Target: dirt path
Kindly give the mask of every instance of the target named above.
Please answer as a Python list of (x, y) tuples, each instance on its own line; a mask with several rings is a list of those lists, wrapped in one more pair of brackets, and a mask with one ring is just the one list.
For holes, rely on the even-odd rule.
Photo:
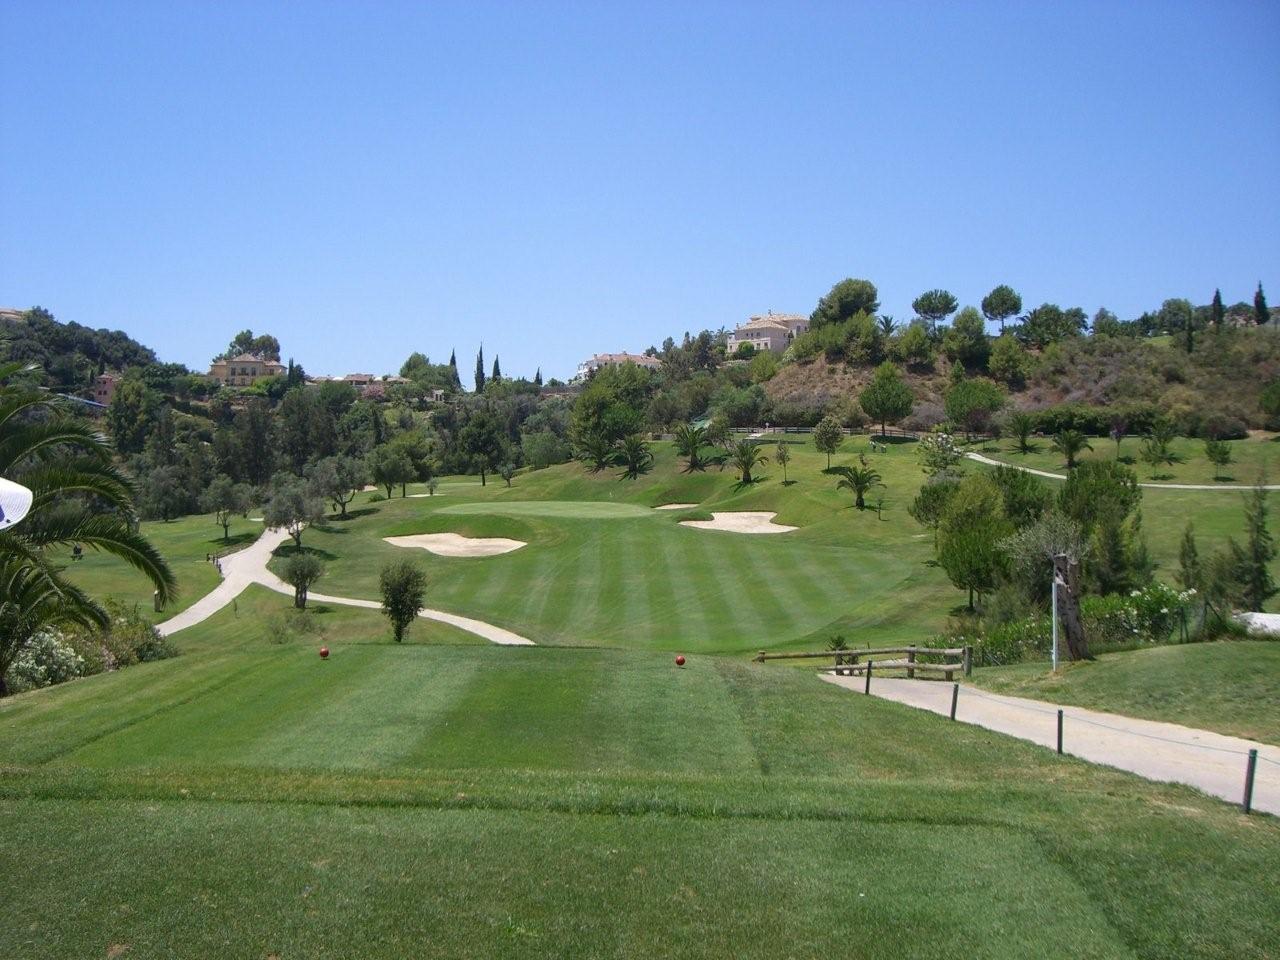
[[(291, 597), (295, 591), (267, 568), (274, 550), (289, 537), (287, 532), (281, 529), (265, 531), (253, 544), (221, 559), (223, 580), (216, 588), (179, 614), (157, 625), (160, 634), (168, 636), (201, 622), (232, 602), (249, 585), (258, 584)], [(418, 614), (422, 618), (446, 623), (500, 645), (533, 645), (533, 641), (511, 631), (477, 620), (433, 609), (424, 609)], [(311, 592), (308, 599), (321, 602), (380, 610), (382, 605), (375, 601), (334, 596)]]
[[(1248, 750), (1258, 749), (1253, 808), (1280, 815), (1280, 747), (1173, 724), (1139, 719), (1064, 705), (1064, 752), (1089, 761), (1129, 771), (1151, 780), (1184, 783), (1236, 804), (1242, 800)], [(1058, 704), (993, 694), (961, 684), (956, 719), (1048, 747), (1056, 750)], [(870, 687), (873, 695), (947, 716), (951, 710), (952, 683), (874, 677)], [(821, 675), (828, 682), (863, 693), (865, 678)]]
[[(1184, 490), (1194, 491), (1208, 490), (1248, 491), (1254, 489), (1253, 485), (1227, 484), (1186, 484), (1141, 482), (1137, 485), (1142, 488), (1153, 489)], [(1060, 480), (1067, 480), (1065, 475), (1005, 462), (973, 452), (968, 452), (964, 455), (973, 461), (992, 466), (1006, 466), (1041, 477)], [(1280, 485), (1273, 484), (1264, 486), (1268, 491), (1280, 490)]]

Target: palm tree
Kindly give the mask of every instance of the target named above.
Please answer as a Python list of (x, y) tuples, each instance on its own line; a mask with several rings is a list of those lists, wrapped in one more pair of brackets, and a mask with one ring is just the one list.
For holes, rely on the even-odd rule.
[(758, 466), (768, 462), (767, 458), (756, 443), (750, 440), (740, 440), (732, 445), (729, 449), (729, 461), (740, 474), (740, 483), (749, 484), (753, 482), (752, 471)]
[(686, 473), (705, 470), (706, 462), (700, 457), (700, 449), (708, 444), (706, 427), (683, 424), (675, 430), (674, 437), (676, 449), (679, 455), (687, 458)]
[(610, 466), (616, 461), (617, 452), (614, 444), (602, 436), (595, 434), (591, 434), (579, 440), (578, 445), (578, 457), (586, 464), (590, 473), (597, 473)]
[(106, 626), (109, 616), (101, 605), (63, 577), (61, 566), (49, 555), (52, 550), (80, 543), (121, 558), (150, 579), (162, 605), (176, 596), (176, 579), (159, 553), (135, 528), (134, 489), (130, 480), (111, 462), (111, 450), (104, 436), (85, 423), (65, 415), (61, 401), (10, 381), (23, 368), (20, 364), (0, 365), (0, 474), (23, 484), (34, 494), (31, 507), (23, 522), (0, 532), (0, 697), (5, 693), (4, 676), (13, 661), (40, 629), (60, 623)]
[(639, 434), (631, 434), (621, 440), (618, 445), (616, 455), (616, 462), (624, 468), (623, 476), (628, 479), (635, 479), (650, 468), (654, 460), (648, 444)]
[(1029, 453), (1033, 450), (1030, 437), (1035, 430), (1036, 420), (1031, 414), (1020, 411), (1010, 414), (1007, 423), (1009, 429), (1017, 439), (1018, 451), (1023, 454)]
[(1084, 434), (1077, 430), (1061, 430), (1053, 439), (1053, 447), (1065, 457), (1067, 469), (1073, 469), (1076, 465), (1078, 455), (1084, 450), (1089, 450), (1093, 449)]
[(884, 337), (889, 337), (894, 333), (898, 325), (892, 316), (883, 315), (878, 318), (879, 329)]
[(832, 468), (831, 472), (840, 478), (837, 482), (837, 489), (846, 489), (852, 491), (855, 496), (855, 507), (859, 510), (865, 510), (865, 495), (872, 487), (883, 486), (880, 474), (875, 470), (864, 463), (858, 466), (843, 465)]
[(779, 442), (776, 447), (774, 460), (782, 467), (784, 476), (783, 482), (785, 486), (788, 482), (786, 468), (791, 458), (787, 445), (783, 442)]

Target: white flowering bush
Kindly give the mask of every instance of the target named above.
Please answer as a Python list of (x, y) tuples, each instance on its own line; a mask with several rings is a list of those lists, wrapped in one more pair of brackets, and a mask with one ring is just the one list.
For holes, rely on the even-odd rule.
[(29, 644), (21, 651), (10, 666), (6, 679), (9, 688), (14, 692), (40, 688), (63, 682), (84, 675), (84, 659), (54, 630), (44, 630), (37, 634)]
[(949, 471), (955, 467), (963, 457), (963, 453), (950, 434), (942, 432), (930, 433), (919, 441), (917, 448), (925, 472), (931, 476)]

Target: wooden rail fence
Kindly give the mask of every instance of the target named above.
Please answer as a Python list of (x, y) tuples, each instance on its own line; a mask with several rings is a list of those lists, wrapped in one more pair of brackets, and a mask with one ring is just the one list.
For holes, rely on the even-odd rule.
[[(917, 671), (928, 673), (941, 673), (949, 682), (957, 672), (969, 677), (972, 667), (972, 650), (970, 646), (947, 648), (905, 646), (868, 649), (829, 650), (818, 652), (791, 652), (771, 653), (761, 650), (753, 660), (760, 663), (770, 660), (793, 659), (829, 659), (833, 661), (832, 668), (837, 675), (851, 676), (871, 670), (905, 670), (908, 678), (914, 678)], [(945, 657), (942, 662), (918, 659), (921, 655)], [(876, 659), (887, 655), (891, 659)]]

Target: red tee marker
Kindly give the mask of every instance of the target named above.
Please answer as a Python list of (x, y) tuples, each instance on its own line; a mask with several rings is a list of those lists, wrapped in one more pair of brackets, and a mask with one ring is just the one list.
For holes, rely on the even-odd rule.
[(323, 659), (327, 659), (329, 655), (329, 648), (326, 646), (320, 648), (319, 652), (319, 656)]
[(686, 663), (686, 658), (682, 655), (677, 655), (675, 659), (676, 666), (682, 666)]

